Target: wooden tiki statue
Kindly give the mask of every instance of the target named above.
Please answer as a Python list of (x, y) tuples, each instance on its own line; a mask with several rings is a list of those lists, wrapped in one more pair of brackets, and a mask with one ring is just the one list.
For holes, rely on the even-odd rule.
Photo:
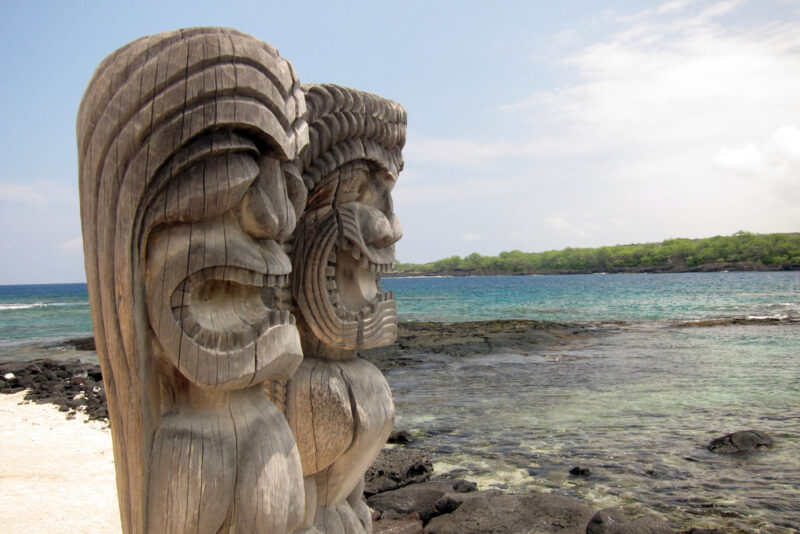
[(107, 392), (123, 530), (127, 534), (292, 532), (303, 523), (305, 491), (299, 454), (283, 413), (263, 395), (265, 381), (287, 381), (302, 360), (300, 340), (293, 316), (280, 308), (282, 288), (287, 285), (292, 264), (280, 245), (291, 235), (307, 194), (294, 165), (308, 139), (303, 91), (291, 66), (272, 46), (232, 29), (197, 28), (144, 37), (118, 50), (101, 63), (88, 86), (79, 111), (77, 123), (82, 224), (87, 276), (95, 338)]
[(405, 140), (406, 113), (400, 105), (374, 95), (333, 85), (305, 85), (310, 143), (301, 155), (302, 177), (308, 189), (308, 203), (294, 237), (292, 291), (296, 304), (305, 361), (288, 383), (286, 395), (286, 414), (297, 441), (306, 480), (306, 532), (333, 534), (371, 533), (370, 513), (362, 498), (364, 474), (384, 445), (393, 425), (394, 407), (386, 379), (372, 364), (356, 357), (358, 350), (390, 344), (396, 337), (397, 308), (392, 293), (382, 291), (379, 284), (380, 272), (388, 271), (395, 259), (394, 244), (401, 236), (401, 229), (392, 207), (391, 191), (402, 167), (401, 150)]

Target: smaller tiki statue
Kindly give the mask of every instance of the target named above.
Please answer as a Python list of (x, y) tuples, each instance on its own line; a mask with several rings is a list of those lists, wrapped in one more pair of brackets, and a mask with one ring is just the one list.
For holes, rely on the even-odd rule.
[(393, 425), (394, 408), (389, 387), (381, 373), (372, 364), (357, 357), (357, 350), (391, 344), (396, 336), (396, 305), (391, 293), (382, 291), (379, 284), (380, 273), (389, 270), (395, 259), (394, 244), (401, 236), (401, 229), (392, 207), (391, 191), (402, 167), (401, 150), (405, 141), (406, 113), (400, 105), (374, 95), (333, 85), (305, 85), (309, 144), (301, 154), (302, 177), (308, 189), (307, 207), (294, 236), (292, 289), (305, 359), (288, 384), (286, 395), (286, 415), (296, 438), (306, 483), (306, 533), (359, 534), (372, 532), (370, 513), (362, 498), (364, 486), (363, 477), (387, 439)]
[(296, 168), (298, 155), (308, 141), (304, 95), (293, 69), (270, 45), (232, 29), (196, 28), (141, 38), (118, 50), (101, 63), (87, 87), (77, 118), (82, 223), (87, 277), (98, 356), (104, 376), (112, 432), (122, 526), (125, 533), (286, 533), (303, 527), (305, 491), (300, 456), (284, 414), (264, 394), (265, 382), (286, 382), (303, 359), (294, 317), (280, 307), (282, 288), (287, 286), (292, 263), (281, 246), (291, 235), (307, 194)]

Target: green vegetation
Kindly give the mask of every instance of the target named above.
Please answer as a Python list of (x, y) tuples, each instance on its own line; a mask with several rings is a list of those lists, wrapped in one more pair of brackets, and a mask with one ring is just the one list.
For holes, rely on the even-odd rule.
[(394, 272), (410, 274), (511, 274), (601, 272), (672, 272), (687, 271), (800, 269), (800, 233), (757, 234), (741, 231), (731, 236), (718, 236), (701, 239), (669, 239), (659, 243), (651, 243), (609, 246), (597, 248), (567, 248), (563, 250), (534, 253), (528, 253), (517, 250), (502, 252), (497, 256), (483, 256), (475, 252), (463, 258), (455, 256), (424, 264), (396, 263)]

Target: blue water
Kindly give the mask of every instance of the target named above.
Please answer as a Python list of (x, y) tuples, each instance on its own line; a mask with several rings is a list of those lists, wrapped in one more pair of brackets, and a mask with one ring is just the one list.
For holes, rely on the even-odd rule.
[[(568, 323), (618, 322), (611, 333), (571, 339), (517, 353), (457, 357), (430, 353), (421, 364), (391, 368), (385, 373), (395, 397), (397, 428), (406, 428), (419, 437), (413, 446), (433, 452), (437, 474), (450, 472), (478, 482), (483, 487), (552, 491), (582, 498), (595, 508), (618, 507), (631, 516), (650, 513), (668, 520), (674, 528), (713, 527), (728, 532), (781, 533), (800, 532), (800, 272), (706, 273), (383, 279), (382, 287), (396, 293), (400, 320), (459, 321), (501, 319), (530, 319)], [(91, 335), (91, 323), (85, 284), (36, 286), (0, 286), (0, 359), (93, 357), (61, 345), (60, 340)], [(743, 457), (714, 455), (703, 447), (716, 436), (750, 427), (766, 431), (776, 440), (773, 451)], [(576, 464), (591, 469), (590, 477), (569, 477), (568, 470)]]
[(0, 286), (0, 359), (16, 346), (35, 342), (58, 341), (65, 338), (87, 336), (91, 334), (91, 321), (86, 284), (48, 284), (44, 285), (22, 285)]
[[(410, 278), (389, 278), (382, 281), (382, 288), (396, 292), (400, 320), (462, 321), (504, 319), (529, 319), (565, 322), (616, 321), (635, 322), (714, 319), (735, 317), (800, 319), (800, 272), (769, 272), (765, 273), (690, 273), (670, 274), (572, 275)], [(0, 357), (4, 348), (22, 343), (50, 341), (91, 335), (91, 322), (86, 284), (32, 285), (0, 286)]]

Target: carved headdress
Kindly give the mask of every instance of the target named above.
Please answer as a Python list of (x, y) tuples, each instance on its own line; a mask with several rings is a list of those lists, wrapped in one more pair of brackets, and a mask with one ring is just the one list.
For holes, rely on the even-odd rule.
[(303, 178), (310, 191), (337, 168), (353, 160), (372, 161), (383, 167), (396, 179), (403, 166), (402, 149), (405, 143), (407, 115), (403, 107), (397, 103), (370, 93), (331, 84), (307, 84), (302, 87), (306, 93), (307, 121), (309, 125), (309, 143), (301, 155)]
[[(307, 143), (304, 97), (294, 70), (270, 45), (233, 29), (195, 28), (140, 38), (112, 54), (97, 68), (81, 103), (77, 122), (81, 207), (87, 278), (98, 357), (103, 371), (112, 428), (121, 514), (124, 532), (144, 532), (149, 457), (154, 433), (169, 393), (162, 388), (160, 363), (150, 358), (154, 325), (146, 300), (153, 290), (169, 303), (172, 288), (145, 288), (145, 261), (150, 233), (161, 226), (195, 222), (224, 215), (240, 204), (259, 173), (256, 155), (267, 153), (289, 164)], [(190, 251), (184, 275), (191, 273), (195, 259)], [(212, 164), (219, 155), (225, 156), (225, 165)], [(241, 217), (241, 227), (256, 223)]]

